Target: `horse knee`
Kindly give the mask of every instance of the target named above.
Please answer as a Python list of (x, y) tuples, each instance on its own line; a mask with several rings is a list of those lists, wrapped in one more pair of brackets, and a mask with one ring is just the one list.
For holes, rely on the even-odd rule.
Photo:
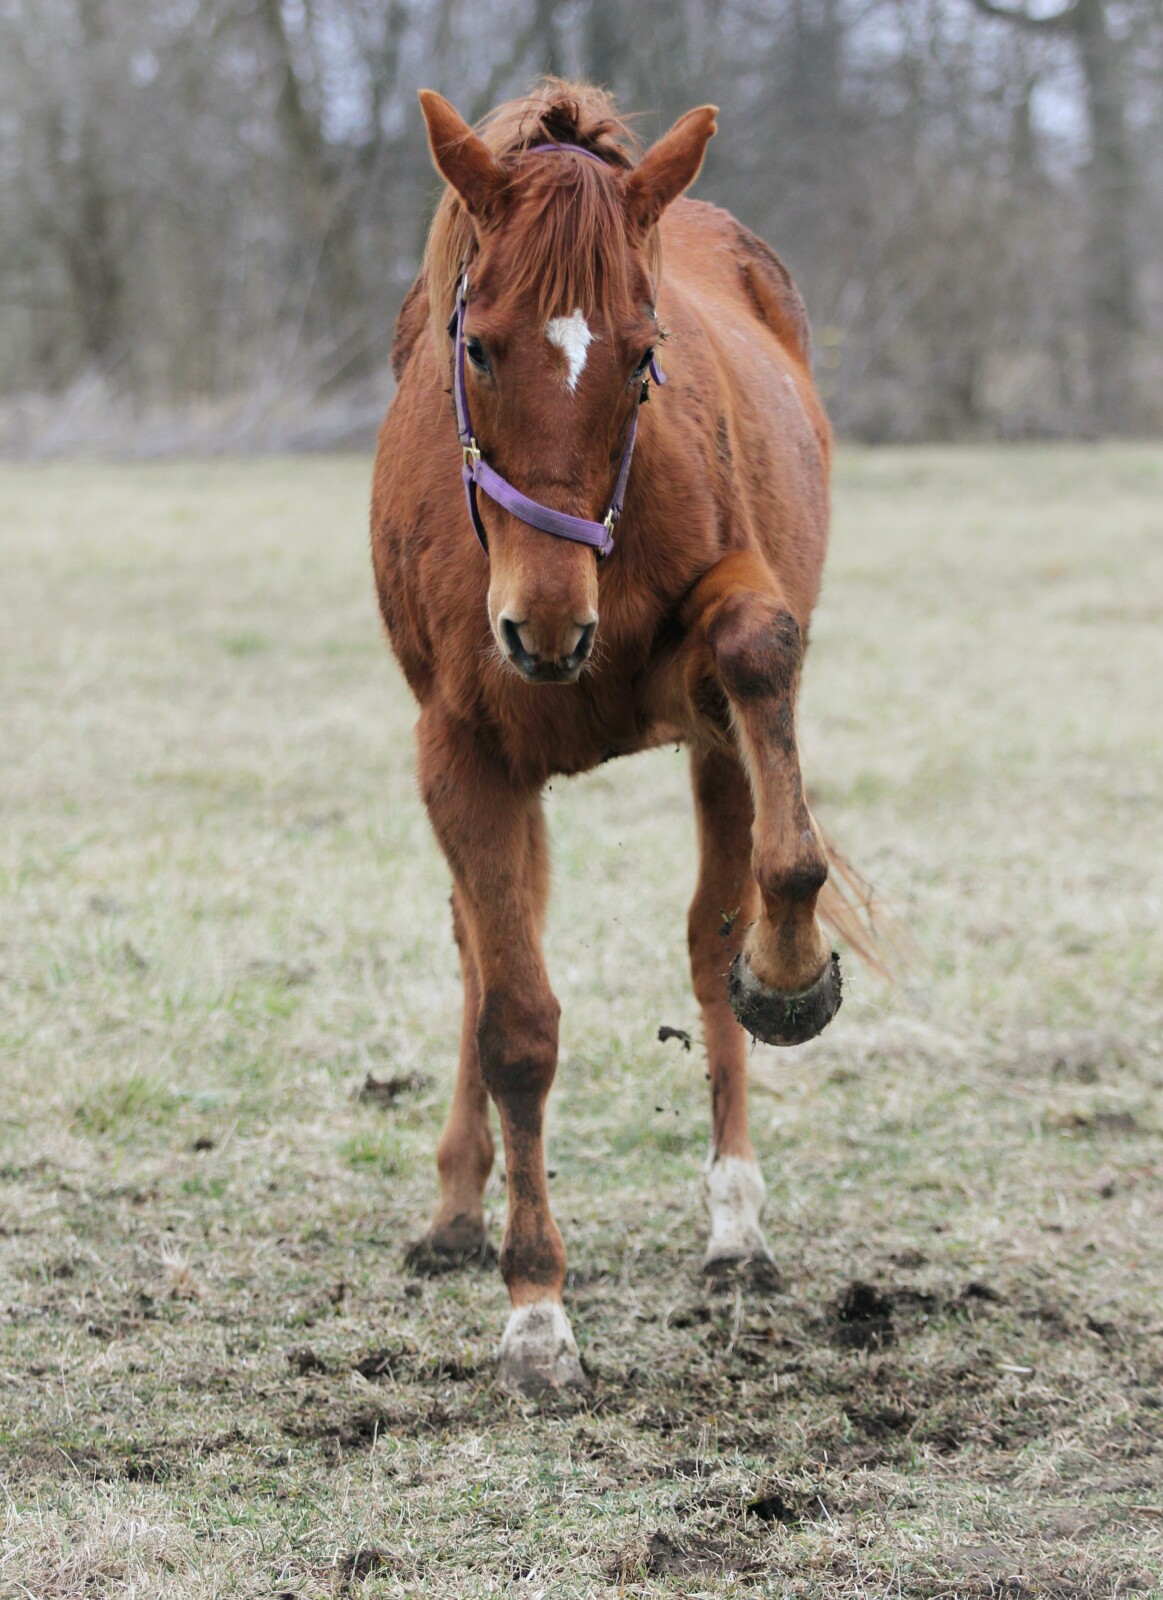
[(477, 1045), (482, 1080), (494, 1100), (533, 1099), (540, 1108), (552, 1084), (556, 1068), (560, 1006), (550, 991), (533, 999), (519, 998), (510, 991), (493, 990), (484, 996), (477, 1029)]
[(767, 597), (752, 593), (741, 593), (728, 598), (719, 608), (708, 629), (707, 639), (724, 688), (734, 701), (788, 696), (793, 692), (803, 655), (803, 642), (799, 625), (788, 610)]

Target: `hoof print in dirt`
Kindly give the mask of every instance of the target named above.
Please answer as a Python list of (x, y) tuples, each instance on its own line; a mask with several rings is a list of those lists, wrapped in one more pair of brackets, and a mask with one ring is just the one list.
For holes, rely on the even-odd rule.
[(771, 1294), (782, 1293), (784, 1288), (783, 1277), (774, 1259), (769, 1254), (757, 1252), (745, 1257), (720, 1258), (704, 1262), (702, 1272), (705, 1286), (711, 1294), (733, 1293), (736, 1289)]
[[(757, 1518), (761, 1522), (795, 1528), (801, 1527), (806, 1520), (801, 1497), (784, 1487), (768, 1488), (744, 1506), (745, 1516)], [(823, 1502), (818, 1503), (822, 1508)]]
[(568, 1321), (560, 1305), (544, 1303), (518, 1307), (512, 1312), (499, 1351), (497, 1378), (498, 1388), (515, 1398), (526, 1399), (578, 1396), (589, 1388)]
[(620, 1585), (646, 1578), (696, 1581), (701, 1592), (707, 1579), (721, 1579), (729, 1573), (744, 1577), (756, 1571), (760, 1563), (752, 1553), (727, 1541), (688, 1535), (680, 1541), (659, 1530), (642, 1539), (641, 1534), (631, 1542), (613, 1565), (610, 1576)]
[(732, 963), (729, 976), (729, 997), (737, 1019), (752, 1036), (764, 1043), (780, 1046), (794, 1046), (805, 1042), (821, 1033), (839, 1010), (842, 1000), (842, 980), (839, 955), (834, 951), (821, 976), (808, 988), (797, 993), (787, 994), (768, 988), (755, 975), (745, 955), (741, 951)]
[(839, 1304), (836, 1314), (835, 1342), (840, 1345), (860, 1349), (880, 1349), (893, 1342), (895, 1332), (892, 1321), (894, 1306), (892, 1297), (871, 1284), (858, 1280), (849, 1285)]
[(475, 1226), (455, 1224), (438, 1232), (431, 1231), (409, 1245), (404, 1256), (405, 1267), (416, 1276), (436, 1277), (467, 1268), (485, 1269), (494, 1267), (498, 1259), (497, 1252), (483, 1232)]
[(300, 1376), (328, 1374), (331, 1370), (327, 1362), (310, 1347), (305, 1346), (287, 1351), (287, 1363)]

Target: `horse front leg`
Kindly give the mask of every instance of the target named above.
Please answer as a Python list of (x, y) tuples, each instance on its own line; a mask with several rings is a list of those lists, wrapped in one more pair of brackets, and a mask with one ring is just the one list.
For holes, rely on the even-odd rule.
[(512, 1308), (499, 1351), (499, 1382), (506, 1390), (528, 1394), (585, 1382), (563, 1302), (565, 1247), (549, 1206), (543, 1135), (545, 1105), (556, 1070), (559, 1007), (549, 985), (541, 950), (541, 933), (548, 893), (548, 858), (539, 795), (516, 783), (499, 758), (468, 724), (453, 722), (439, 710), (424, 711), (418, 730), (420, 784), (433, 828), (449, 862), (480, 986), (475, 1038), (481, 1081), (498, 1108), (505, 1155), (508, 1214), (500, 1261)]
[(827, 852), (805, 801), (795, 726), (795, 707), (803, 655), (803, 636), (777, 582), (764, 563), (747, 551), (725, 557), (694, 587), (684, 611), (692, 630), (686, 682), (693, 705), (714, 703), (716, 689), (748, 777), (753, 803), (751, 867), (760, 895), (759, 914), (747, 929), (730, 971), (729, 990), (734, 1013), (749, 1033), (769, 1044), (796, 1045), (816, 1036), (831, 1020), (841, 1004), (840, 965), (816, 918), (816, 905), (828, 872)]
[(451, 1106), (435, 1153), (440, 1185), (439, 1200), (428, 1231), (407, 1250), (406, 1263), (417, 1273), (436, 1275), (470, 1263), (487, 1264), (496, 1258), (486, 1236), (482, 1196), (494, 1160), (494, 1144), (489, 1122), (488, 1096), (481, 1076), (477, 1040), (481, 995), (477, 958), (471, 944), (467, 919), (455, 889), (451, 899), (454, 934), (459, 953), (463, 988), (463, 1010), (458, 1064)]
[(711, 1091), (711, 1139), (700, 1188), (710, 1219), (710, 1234), (702, 1269), (712, 1277), (730, 1277), (741, 1267), (757, 1287), (775, 1289), (781, 1280), (759, 1223), (766, 1187), (749, 1138), (745, 1035), (733, 1012), (728, 995), (727, 973), (741, 948), (744, 933), (759, 911), (759, 897), (750, 862), (753, 809), (746, 776), (735, 752), (712, 742), (697, 742), (692, 746), (691, 767), (699, 850), (699, 876), (687, 922), (693, 988), (701, 1009)]

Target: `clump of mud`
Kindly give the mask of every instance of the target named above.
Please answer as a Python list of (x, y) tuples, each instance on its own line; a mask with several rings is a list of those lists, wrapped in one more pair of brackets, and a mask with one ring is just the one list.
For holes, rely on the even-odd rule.
[(846, 1289), (837, 1307), (834, 1337), (836, 1343), (847, 1348), (879, 1349), (891, 1344), (895, 1336), (893, 1321), (894, 1301), (888, 1293), (863, 1280), (854, 1280)]
[(337, 1561), (336, 1570), (340, 1581), (349, 1584), (362, 1581), (376, 1573), (393, 1565), (392, 1558), (389, 1552), (375, 1547), (360, 1546), (357, 1550), (341, 1555)]
[(358, 1103), (375, 1105), (383, 1109), (389, 1108), (404, 1095), (422, 1093), (433, 1085), (433, 1078), (424, 1074), (414, 1072), (381, 1079), (369, 1071), (364, 1082), (356, 1092), (354, 1097)]

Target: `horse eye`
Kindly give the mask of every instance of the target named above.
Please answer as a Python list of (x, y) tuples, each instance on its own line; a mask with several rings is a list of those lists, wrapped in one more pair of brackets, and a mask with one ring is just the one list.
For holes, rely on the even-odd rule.
[(469, 359), (478, 370), (489, 372), (489, 362), (480, 340), (471, 335), (466, 341), (465, 349)]
[(636, 379), (640, 377), (645, 373), (651, 362), (654, 356), (655, 351), (653, 346), (647, 348), (633, 372), (633, 378)]

